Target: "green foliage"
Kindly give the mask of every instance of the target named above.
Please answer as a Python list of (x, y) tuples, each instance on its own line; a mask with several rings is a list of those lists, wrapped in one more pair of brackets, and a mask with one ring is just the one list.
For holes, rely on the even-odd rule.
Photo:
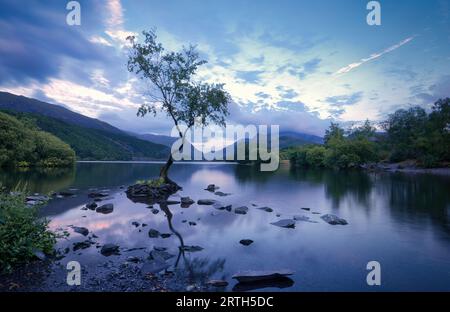
[(130, 135), (110, 132), (102, 130), (87, 128), (66, 123), (62, 121), (49, 117), (41, 115), (28, 113), (13, 113), (21, 121), (29, 124), (52, 134), (68, 144), (75, 151), (77, 159), (82, 160), (132, 160), (136, 158), (155, 159), (161, 159), (166, 157), (168, 147), (136, 138)]
[(381, 123), (387, 134), (385, 142), (385, 148), (390, 150), (389, 160), (395, 162), (411, 159), (417, 159), (424, 167), (432, 167), (437, 165), (441, 162), (450, 161), (450, 98), (438, 100), (434, 105), (430, 114), (427, 114), (424, 109), (417, 107), (413, 107), (407, 110), (401, 109), (390, 115), (386, 121)]
[(167, 114), (173, 120), (175, 125), (184, 123), (191, 128), (195, 122), (206, 125), (210, 122), (221, 125), (225, 125), (225, 118), (228, 114), (228, 103), (231, 97), (223, 88), (223, 84), (209, 84), (193, 80), (199, 67), (207, 62), (200, 59), (195, 47), (191, 46), (184, 48), (179, 52), (166, 51), (161, 43), (157, 42), (157, 37), (154, 30), (142, 32), (144, 38), (143, 43), (137, 43), (134, 36), (127, 37), (131, 44), (130, 55), (128, 61), (128, 69), (150, 83), (149, 95), (153, 101), (149, 104), (143, 104), (138, 111), (138, 115), (144, 116), (148, 113), (157, 114), (157, 106), (161, 105), (161, 110)]
[(165, 180), (162, 178), (156, 178), (158, 179), (143, 180), (139, 180), (135, 183), (140, 184), (145, 184), (149, 186), (150, 187), (159, 187), (165, 184)]
[(15, 266), (27, 263), (35, 258), (34, 252), (40, 251), (50, 255), (53, 251), (53, 247), (56, 242), (56, 238), (55, 234), (48, 230), (48, 222), (37, 217), (37, 208), (30, 208), (25, 205), (23, 196), (0, 193), (0, 273), (8, 273), (12, 271)]
[(56, 137), (48, 133), (41, 131), (27, 120), (21, 121), (12, 116), (0, 112), (0, 167), (5, 166), (10, 166), (25, 167), (32, 166), (55, 167), (59, 167), (72, 165), (75, 160), (75, 153), (68, 145)]
[(421, 166), (429, 168), (438, 166), (443, 163), (450, 161), (450, 97), (436, 101), (430, 114), (420, 107), (413, 107), (407, 110), (401, 109), (388, 116), (387, 120), (381, 123), (386, 133), (378, 135), (369, 120), (364, 121), (364, 125), (345, 131), (336, 123), (331, 123), (330, 128), (325, 131), (324, 146), (311, 145), (286, 149), (282, 151), (282, 157), (290, 160), (292, 165), (308, 167), (351, 168), (365, 163), (386, 160), (393, 162), (399, 162), (412, 159), (418, 161)]

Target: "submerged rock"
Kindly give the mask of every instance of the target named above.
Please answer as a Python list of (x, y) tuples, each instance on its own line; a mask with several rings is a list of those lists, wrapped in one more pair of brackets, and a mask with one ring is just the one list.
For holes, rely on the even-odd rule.
[(160, 211), (156, 208), (152, 208), (154, 209), (151, 209), (151, 212), (154, 214), (158, 214), (159, 212)]
[(285, 228), (294, 228), (295, 226), (295, 221), (291, 219), (284, 219), (271, 223), (273, 225)]
[(203, 248), (199, 246), (184, 246), (179, 248), (182, 249), (180, 250), (187, 252), (197, 252), (203, 250)]
[(207, 282), (207, 286), (208, 285), (216, 287), (226, 287), (228, 284), (228, 282), (224, 280), (210, 280)]
[(246, 271), (238, 272), (231, 277), (237, 280), (241, 283), (247, 283), (272, 280), (279, 278), (286, 277), (294, 274), (294, 272), (290, 270), (284, 270), (262, 271), (256, 271), (248, 270), (250, 271)]
[(166, 201), (169, 196), (175, 193), (182, 188), (173, 183), (167, 183), (160, 186), (151, 186), (145, 183), (141, 184), (136, 184), (128, 187), (126, 191), (127, 197), (131, 199), (136, 202), (162, 202)]
[(109, 193), (107, 192), (102, 191), (100, 192), (92, 192), (88, 194), (88, 197), (93, 198), (98, 198), (105, 197), (109, 196)]
[(232, 195), (230, 193), (226, 193), (219, 191), (218, 191), (214, 193), (215, 195), (220, 196), (222, 197)]
[(108, 214), (113, 212), (114, 208), (113, 204), (106, 204), (101, 206), (95, 209), (97, 213)]
[(232, 205), (225, 205), (221, 203), (217, 202), (213, 204), (213, 207), (218, 210), (224, 210), (231, 211), (232, 207)]
[(243, 246), (248, 246), (254, 242), (253, 240), (249, 239), (242, 239), (241, 241), (240, 239), (240, 244), (245, 245)]
[(101, 252), (101, 254), (105, 256), (118, 255), (119, 253), (119, 246), (111, 243), (110, 243), (103, 245), (100, 252)]
[(316, 221), (314, 221), (310, 219), (310, 217), (302, 215), (296, 215), (292, 218), (296, 221), (300, 221), (314, 223), (319, 223)]
[(301, 209), (306, 211), (310, 211), (310, 208), (304, 207), (301, 208)]
[(239, 207), (235, 208), (234, 212), (237, 214), (246, 214), (248, 211), (248, 207), (244, 206)]
[(87, 236), (89, 234), (89, 230), (87, 228), (83, 227), (81, 227), (73, 226), (72, 228), (74, 231), (75, 232), (80, 234), (84, 236)]
[(214, 205), (212, 204), (216, 203), (216, 201), (212, 199), (199, 199), (197, 202), (198, 205)]
[(327, 214), (322, 216), (321, 215), (321, 220), (322, 219), (326, 222), (332, 225), (346, 225), (349, 223), (345, 220), (346, 219), (340, 218), (338, 216), (331, 214)]
[(57, 194), (64, 197), (74, 196), (76, 195), (75, 193), (68, 191), (62, 191)]
[(161, 238), (163, 238), (163, 239), (171, 237), (172, 234), (168, 233), (164, 233), (160, 234)]
[(73, 251), (76, 251), (80, 249), (84, 249), (89, 248), (92, 244), (93, 246), (94, 242), (89, 240), (85, 240), (87, 241), (78, 242), (74, 243), (73, 246)]
[(136, 227), (139, 227), (140, 225), (140, 223), (136, 221), (133, 221), (131, 224)]
[(195, 201), (189, 197), (181, 197), (181, 208), (189, 208), (193, 203), (194, 205)]
[(220, 188), (214, 184), (209, 184), (205, 190), (212, 192), (214, 192), (218, 189)]
[(167, 263), (158, 259), (159, 260), (151, 260), (145, 263), (144, 264), (141, 269), (142, 274), (152, 274), (157, 273), (170, 267), (170, 264)]
[(256, 209), (262, 210), (268, 212), (273, 212), (273, 209), (269, 207), (261, 207)]
[(157, 230), (152, 228), (152, 229), (149, 230), (148, 235), (151, 238), (156, 238), (160, 236), (160, 232)]

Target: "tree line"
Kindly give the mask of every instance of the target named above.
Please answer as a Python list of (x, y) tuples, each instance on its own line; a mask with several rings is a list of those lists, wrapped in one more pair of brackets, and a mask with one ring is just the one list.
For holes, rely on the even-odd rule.
[(25, 119), (21, 120), (7, 114), (0, 112), (0, 167), (28, 167), (32, 166), (51, 167), (71, 166), (75, 161), (75, 153), (70, 146), (51, 134), (40, 130), (32, 122)]
[(387, 119), (379, 124), (383, 132), (377, 132), (372, 122), (366, 120), (363, 125), (345, 130), (337, 123), (332, 122), (330, 126), (326, 131), (323, 145), (307, 145), (288, 148), (282, 151), (282, 158), (290, 160), (292, 165), (306, 167), (350, 168), (373, 162), (387, 162), (394, 163), (413, 159), (419, 166), (426, 167), (448, 166), (450, 161), (450, 98), (444, 98), (434, 103), (429, 114), (422, 108), (417, 106), (406, 109), (400, 109), (389, 115)]

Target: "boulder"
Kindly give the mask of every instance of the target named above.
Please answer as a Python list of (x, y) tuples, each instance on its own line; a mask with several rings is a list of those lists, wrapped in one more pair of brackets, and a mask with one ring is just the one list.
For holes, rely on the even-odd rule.
[(215, 195), (220, 196), (222, 197), (232, 195), (230, 193), (226, 193), (219, 191), (218, 191), (214, 193)]
[(80, 234), (84, 236), (87, 236), (89, 234), (89, 230), (87, 228), (83, 227), (81, 227), (73, 226), (72, 228), (74, 231), (75, 232)]
[(207, 286), (208, 285), (216, 287), (226, 287), (228, 284), (228, 282), (224, 280), (210, 280), (207, 282)]
[(105, 256), (118, 255), (119, 253), (119, 246), (111, 243), (110, 243), (103, 245), (100, 252), (101, 252), (101, 254)]
[(250, 271), (246, 271), (238, 272), (231, 277), (237, 280), (241, 283), (250, 283), (255, 282), (272, 280), (289, 276), (294, 274), (294, 272), (290, 270), (283, 270), (263, 271), (258, 271), (248, 270)]
[(288, 228), (294, 228), (295, 226), (295, 221), (291, 219), (283, 219), (276, 222), (271, 223), (271, 224), (279, 227)]
[(256, 209), (262, 210), (268, 212), (273, 212), (273, 209), (269, 207), (260, 207)]
[(239, 207), (235, 208), (234, 212), (237, 214), (246, 214), (248, 211), (248, 207), (244, 206)]
[(214, 184), (209, 184), (205, 190), (212, 192), (214, 192), (218, 189), (220, 188)]
[(254, 241), (250, 239), (242, 239), (241, 241), (240, 239), (240, 244), (245, 245), (243, 246), (248, 246), (252, 244)]
[(191, 204), (195, 203), (195, 201), (189, 197), (181, 197), (181, 204), (184, 205), (191, 205)]
[(179, 248), (182, 249), (180, 250), (187, 252), (197, 252), (203, 250), (203, 248), (199, 246), (184, 246)]
[(89, 240), (85, 240), (87, 241), (78, 242), (74, 243), (73, 246), (73, 251), (76, 251), (80, 249), (84, 249), (89, 248), (92, 244), (93, 246), (94, 242)]
[(160, 232), (157, 230), (152, 228), (152, 229), (149, 230), (148, 235), (151, 238), (156, 238), (160, 236)]
[(101, 206), (95, 209), (97, 213), (108, 214), (113, 212), (114, 208), (113, 204), (106, 204)]
[(331, 214), (326, 214), (322, 216), (321, 215), (321, 220), (322, 219), (326, 222), (332, 225), (347, 225), (348, 223), (345, 219), (341, 218), (338, 217), (338, 216)]

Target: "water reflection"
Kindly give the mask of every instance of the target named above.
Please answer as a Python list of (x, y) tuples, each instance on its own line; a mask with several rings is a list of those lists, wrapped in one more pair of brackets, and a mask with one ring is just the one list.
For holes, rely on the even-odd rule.
[[(154, 204), (161, 210), (157, 215), (147, 208), (148, 204), (130, 201), (119, 187), (158, 175), (160, 164), (113, 163), (83, 163), (77, 165), (76, 171), (61, 173), (26, 172), (21, 174), (0, 172), (0, 182), (13, 185), (20, 181), (29, 185), (32, 192), (56, 191), (71, 188), (79, 189), (75, 197), (56, 199), (43, 209), (43, 214), (52, 218), (51, 226), (55, 228), (69, 225), (84, 226), (97, 235), (97, 244), (116, 243), (125, 249), (144, 248), (123, 255), (120, 261), (124, 261), (129, 254), (144, 258), (153, 247), (164, 247), (177, 257), (172, 259), (177, 273), (196, 283), (202, 283), (207, 279), (224, 279), (231, 283), (225, 290), (370, 290), (365, 282), (367, 261), (380, 259), (389, 280), (380, 290), (449, 290), (447, 270), (450, 265), (450, 237), (449, 222), (450, 200), (450, 177), (385, 173), (343, 172), (324, 170), (294, 170), (282, 165), (277, 172), (260, 172), (255, 167), (217, 164), (175, 164), (171, 177), (184, 188), (177, 196), (188, 196), (195, 200), (206, 198), (218, 199), (225, 204), (250, 207), (247, 215), (238, 215), (231, 211), (217, 211), (213, 207), (194, 204), (187, 209), (178, 205)], [(252, 285), (232, 284), (231, 275), (242, 270), (271, 270), (290, 269), (296, 272), (291, 279)], [(80, 210), (89, 200), (87, 194), (90, 187), (109, 188), (111, 197), (102, 202), (114, 204), (114, 213), (102, 215), (90, 210)], [(282, 218), (290, 218), (299, 214), (307, 216), (318, 223), (297, 222), (295, 230), (279, 228), (269, 224)], [(96, 248), (92, 247), (70, 256), (87, 263), (105, 261)], [(331, 226), (320, 219), (321, 214), (332, 213), (349, 221), (347, 226)], [(223, 198), (204, 190), (208, 184), (217, 184), (223, 192), (232, 194)], [(170, 238), (149, 238), (147, 231), (150, 227), (165, 233), (174, 233)], [(196, 253), (185, 251), (188, 246), (200, 246), (204, 249)], [(255, 242), (247, 247), (238, 243), (242, 239), (251, 239)], [(148, 228), (132, 226), (133, 221), (148, 224)], [(272, 207), (273, 213), (255, 208), (264, 206)], [(85, 238), (75, 234), (68, 244)], [(116, 261), (120, 258), (109, 257), (107, 261)], [(304, 211), (300, 207), (310, 207), (312, 211)], [(189, 225), (189, 221), (195, 221), (195, 226)]]

